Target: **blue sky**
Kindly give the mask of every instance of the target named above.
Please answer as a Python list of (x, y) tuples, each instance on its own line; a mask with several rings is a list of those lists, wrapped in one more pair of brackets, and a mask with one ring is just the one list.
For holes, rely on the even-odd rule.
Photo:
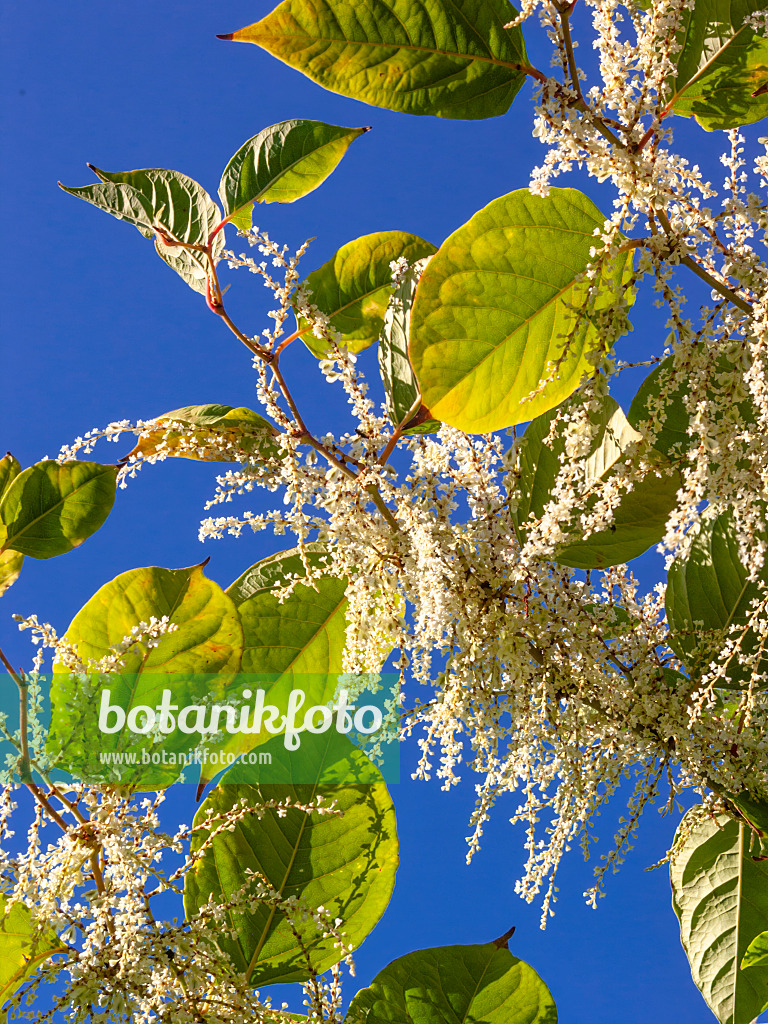
[[(214, 193), (224, 166), (241, 143), (268, 125), (296, 116), (374, 129), (355, 142), (337, 171), (321, 189), (293, 205), (263, 207), (255, 219), (271, 236), (296, 248), (306, 237), (317, 236), (303, 264), (307, 274), (344, 243), (368, 232), (395, 228), (414, 232), (437, 244), (492, 198), (525, 185), (545, 151), (531, 135), (531, 88), (526, 84), (508, 116), (474, 123), (404, 116), (332, 95), (250, 45), (221, 42), (214, 37), (256, 21), (271, 8), (265, 0), (86, 2), (24, 4), (5, 0), (2, 68), (4, 152), (1, 168), (6, 230), (2, 254), (2, 446), (28, 466), (90, 428), (206, 401), (255, 407), (254, 382), (247, 355), (192, 291), (161, 263), (138, 233), (59, 191), (55, 181), (79, 186), (93, 181), (86, 160), (110, 171), (157, 166), (184, 171)], [(465, 866), (467, 821), (475, 799), (469, 775), (459, 789), (445, 794), (434, 784), (403, 782), (393, 788), (401, 841), (401, 865), (394, 897), (383, 920), (357, 956), (359, 986), (399, 954), (425, 946), (489, 941), (516, 924), (511, 950), (538, 969), (554, 994), (562, 1021), (571, 1024), (645, 1024), (649, 1019), (694, 1024), (713, 1019), (692, 983), (680, 942), (665, 870), (644, 871), (665, 853), (676, 822), (650, 811), (635, 848), (596, 912), (585, 908), (581, 893), (591, 885), (591, 870), (574, 851), (562, 868), (556, 915), (544, 934), (538, 928), (539, 909), (522, 903), (513, 892), (523, 864), (522, 834), (509, 826), (501, 804), (472, 867)], [(265, 535), (198, 544), (197, 529), (216, 468), (180, 460), (145, 469), (119, 498), (105, 528), (72, 554), (45, 562), (28, 560), (20, 580), (1, 601), (0, 638), (15, 663), (27, 663), (31, 653), (9, 615), (33, 613), (62, 629), (93, 592), (118, 573), (142, 565), (186, 566), (211, 556), (208, 574), (225, 586), (257, 559), (285, 545)], [(283, 366), (311, 428), (337, 423), (343, 411), (302, 346), (293, 345)], [(621, 358), (639, 360), (664, 348), (664, 319), (645, 294), (632, 315), (636, 329), (620, 345)], [(264, 327), (269, 295), (253, 277), (233, 274), (228, 303), (234, 319), (252, 333)], [(721, 140), (678, 118), (678, 144), (718, 184), (724, 173), (718, 162)], [(572, 173), (557, 183), (581, 188), (607, 213), (613, 192)], [(548, 58), (536, 27), (527, 35), (533, 61), (546, 68)], [(648, 586), (658, 578), (661, 561), (653, 554), (642, 562), (641, 577)], [(608, 841), (623, 807), (617, 800), (598, 832)], [(95, 457), (108, 462), (127, 451), (128, 444), (98, 448)], [(413, 747), (404, 749), (405, 778), (416, 760)], [(641, 371), (624, 385), (628, 398), (644, 375)], [(191, 802), (172, 811), (187, 821), (193, 812)]]

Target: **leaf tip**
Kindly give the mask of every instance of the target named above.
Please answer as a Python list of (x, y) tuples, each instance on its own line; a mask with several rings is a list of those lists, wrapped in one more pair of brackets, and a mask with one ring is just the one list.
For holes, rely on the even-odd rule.
[(234, 33), (230, 33), (226, 34), (217, 34), (215, 38), (221, 39), (226, 41), (230, 41), (234, 39)]
[(364, 133), (367, 132), (371, 131), (373, 126), (364, 126), (359, 130)]
[(493, 940), (492, 944), (496, 946), (500, 949), (508, 949), (508, 941), (512, 936), (516, 930), (516, 926), (512, 926), (510, 929), (497, 939)]

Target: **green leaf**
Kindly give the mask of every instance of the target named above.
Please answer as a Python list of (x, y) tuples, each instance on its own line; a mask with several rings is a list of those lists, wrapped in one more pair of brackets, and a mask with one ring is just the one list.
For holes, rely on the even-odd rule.
[[(132, 632), (166, 616), (175, 628), (161, 636), (154, 647), (144, 639), (136, 642), (122, 655), (122, 669), (108, 676), (109, 704), (125, 711), (138, 706), (157, 708), (165, 689), (171, 690), (173, 703), (183, 708), (211, 696), (222, 696), (240, 666), (243, 649), (243, 633), (234, 603), (215, 582), (206, 578), (201, 565), (175, 570), (156, 567), (137, 568), (123, 573), (97, 591), (76, 615), (64, 636), (83, 663), (99, 661), (114, 652)], [(72, 673), (61, 663), (55, 663), (51, 692), (52, 715), (49, 743), (51, 753), (64, 752), (64, 766), (84, 775), (104, 770), (97, 755), (102, 751), (152, 749), (174, 751), (191, 749), (197, 740), (176, 729), (161, 742), (153, 737), (133, 734), (126, 726), (105, 736), (99, 729), (100, 702), (89, 700), (90, 681)], [(158, 771), (158, 780), (170, 781), (181, 769)], [(101, 746), (94, 751), (96, 738)]]
[(0, 501), (0, 552), (11, 550), (40, 559), (50, 558), (67, 552), (80, 545), (104, 523), (114, 503), (118, 467), (87, 462), (68, 462), (42, 461), (28, 468), (15, 477)]
[(253, 202), (293, 202), (314, 190), (331, 174), (353, 141), (371, 128), (347, 128), (309, 120), (293, 119), (266, 128), (244, 144), (230, 160), (222, 176), (219, 193), (226, 218), (231, 220), (241, 229), (250, 228)]
[[(753, 629), (745, 630), (750, 618), (749, 603), (763, 599), (758, 583), (768, 584), (768, 568), (764, 567), (757, 582), (748, 582), (746, 569), (739, 559), (737, 540), (729, 512), (715, 516), (705, 512), (686, 556), (675, 560), (669, 570), (666, 594), (666, 609), (670, 630), (668, 641), (693, 676), (698, 676), (719, 660), (720, 653), (731, 626), (742, 627), (738, 635), (745, 634), (739, 648), (744, 655), (752, 655), (759, 641)], [(717, 687), (740, 687), (747, 684), (753, 672), (739, 663), (734, 653), (725, 667), (725, 676), (717, 680)], [(763, 657), (758, 667), (759, 672), (768, 672), (768, 658)], [(765, 617), (764, 612), (757, 616), (758, 623)], [(759, 686), (768, 686), (765, 680)]]
[[(244, 636), (243, 672), (274, 674), (338, 673), (342, 671), (342, 656), (346, 639), (346, 580), (327, 576), (315, 580), (316, 589), (298, 582), (290, 595), (281, 601), (274, 591), (287, 586), (290, 580), (307, 575), (298, 547), (268, 557), (256, 563), (227, 588), (226, 592), (233, 601), (242, 620)], [(311, 567), (318, 568), (324, 564), (324, 545), (309, 544), (305, 546)]]
[[(131, 186), (141, 197), (151, 212), (152, 224), (161, 226), (164, 231), (180, 242), (197, 245), (206, 245), (214, 229), (221, 221), (220, 211), (206, 191), (194, 180), (176, 171), (157, 168), (142, 169), (124, 172), (107, 172), (89, 165), (102, 181)], [(155, 234), (155, 248), (163, 260), (182, 277), (192, 289), (205, 295), (208, 264), (205, 254), (168, 245), (154, 232), (141, 231), (147, 237)], [(224, 244), (224, 232), (219, 230), (214, 239), (212, 253), (215, 258), (220, 252)]]
[(133, 224), (145, 238), (153, 238), (153, 211), (150, 203), (132, 186), (124, 184), (115, 185), (110, 182), (103, 182), (80, 187), (65, 187), (59, 182), (59, 187), (69, 194), (82, 199), (117, 218)]
[(757, 967), (768, 968), (768, 929), (758, 935), (749, 945), (743, 957), (740, 965), (742, 970), (752, 967)]
[(544, 982), (530, 966), (511, 954), (508, 949), (493, 942), (481, 945), (456, 945), (415, 951), (393, 961), (376, 976), (370, 986), (358, 992), (352, 1001), (345, 1019), (346, 1024), (455, 1024), (459, 1022), (482, 1024), (556, 1024), (558, 1018), (554, 1001)]
[(768, 836), (768, 802), (753, 799), (746, 790), (734, 795), (729, 795), (728, 798), (735, 806), (754, 832), (758, 834), (761, 840)]
[(587, 357), (600, 347), (599, 336), (592, 322), (594, 312), (628, 305), (634, 298), (626, 283), (631, 272), (631, 257), (623, 254), (612, 267), (604, 267), (591, 299), (586, 284), (575, 280), (589, 266), (595, 228), (603, 229), (605, 218), (589, 199), (574, 189), (552, 189), (547, 199), (533, 195), (525, 188), (494, 200), (448, 238), (426, 268), (419, 283), (411, 318), (410, 359), (422, 390), (422, 400), (434, 417), (467, 432), (486, 432), (529, 420), (561, 403), (594, 368)]
[(21, 464), (8, 452), (0, 461), (0, 499), (2, 497), (12, 482), (21, 473)]
[[(127, 461), (132, 457), (150, 458), (158, 455), (207, 461), (240, 462), (245, 454), (264, 459), (280, 457), (280, 450), (273, 440), (280, 433), (268, 420), (248, 408), (210, 404), (185, 407), (162, 414), (154, 419), (155, 426), (151, 427), (121, 462)], [(189, 425), (180, 430), (174, 428), (178, 424)]]
[[(315, 589), (299, 582), (282, 602), (276, 592), (287, 586), (291, 580), (307, 575), (299, 547), (267, 557), (256, 563), (227, 588), (226, 593), (234, 603), (243, 629), (242, 672), (273, 677), (264, 699), (285, 714), (292, 691), (299, 681), (309, 704), (324, 705), (334, 697), (338, 676), (343, 670), (343, 653), (346, 641), (346, 580), (325, 576), (315, 581)], [(238, 756), (269, 741), (272, 734), (264, 730), (258, 733), (238, 733), (208, 744), (219, 754), (218, 761), (202, 764), (201, 786), (218, 773), (223, 754)], [(320, 569), (326, 560), (325, 545), (310, 543), (305, 546), (305, 557), (313, 570)]]
[[(674, 910), (680, 920), (681, 940), (691, 967), (693, 979), (720, 1024), (750, 1024), (768, 1004), (768, 968), (753, 968), (745, 972), (738, 968), (751, 941), (768, 927), (768, 862), (755, 859), (749, 849), (749, 828), (721, 815), (716, 821), (707, 816), (695, 826), (670, 866)], [(679, 829), (688, 828), (689, 816), (701, 808), (694, 808), (683, 820)]]
[(18, 578), (20, 574), (24, 559), (24, 555), (20, 553), (8, 550), (0, 554), (0, 596), (2, 596), (13, 584)]
[(33, 974), (39, 965), (57, 953), (67, 951), (53, 931), (38, 929), (28, 908), (19, 902), (6, 911), (7, 898), (0, 893), (0, 1006), (8, 1000)]
[(420, 403), (419, 387), (408, 356), (408, 344), (411, 309), (418, 281), (429, 259), (417, 260), (405, 274), (390, 299), (384, 318), (383, 328), (379, 341), (379, 367), (385, 390), (388, 412), (393, 425), (398, 426), (409, 416), (418, 420), (419, 424), (403, 431), (404, 434), (435, 432), (439, 427), (439, 422), (432, 419)]
[[(566, 536), (575, 538), (571, 544), (564, 540), (557, 553), (556, 561), (572, 567), (587, 569), (625, 563), (638, 556), (662, 539), (669, 514), (675, 507), (680, 480), (678, 472), (665, 463), (658, 466), (659, 475), (650, 472), (630, 491), (624, 491), (614, 514), (613, 526), (580, 540), (580, 514), (594, 507), (596, 496), (589, 493), (628, 464), (643, 438), (629, 424), (615, 399), (605, 397), (594, 403), (589, 419), (598, 430), (586, 459), (583, 486), (585, 498), (574, 522), (557, 524)], [(519, 528), (525, 532), (528, 517), (540, 518), (551, 500), (558, 476), (567, 459), (563, 429), (558, 409), (535, 418), (525, 432), (517, 466), (519, 489), (515, 495), (518, 501), (515, 517)], [(553, 420), (559, 423), (549, 441)], [(571, 402), (580, 401), (577, 395)]]
[[(300, 897), (310, 909), (323, 906), (333, 920), (340, 917), (347, 941), (356, 949), (378, 921), (391, 897), (398, 860), (398, 849), (394, 808), (377, 768), (343, 736), (333, 731), (303, 738), (300, 752), (286, 750), (279, 735), (264, 748), (272, 754), (271, 778), (281, 765), (287, 782), (259, 787), (239, 782), (245, 769), (235, 764), (201, 806), (195, 818), (194, 826), (205, 826), (207, 812), (223, 814), (244, 798), (251, 807), (269, 800), (289, 800), (306, 804), (320, 796), (333, 800), (343, 816), (289, 810), (284, 816), (269, 810), (261, 817), (244, 817), (232, 831), (222, 831), (186, 875), (184, 901), (188, 917), (204, 906), (211, 894), (216, 902), (225, 902), (246, 883), (248, 869), (259, 874), (284, 897)], [(228, 938), (224, 929), (219, 944), (254, 986), (305, 980), (309, 975), (306, 959), (281, 909), (254, 903), (252, 910), (226, 913), (227, 924), (238, 932), (236, 941)], [(296, 924), (316, 972), (323, 972), (342, 957), (330, 938), (323, 939), (311, 921)], [(324, 782), (293, 784), (295, 770), (304, 778), (308, 778), (340, 780), (335, 786)], [(193, 850), (198, 848), (206, 835), (204, 828), (193, 839)], [(296, 754), (301, 753), (301, 769), (296, 769)]]
[(375, 105), (406, 113), (475, 120), (505, 114), (525, 79), (520, 67), (528, 64), (521, 28), (504, 29), (518, 12), (507, 0), (431, 0), (415, 5), (405, 0), (369, 0), (364, 4), (351, 4), (343, 0), (285, 0), (263, 20), (222, 38), (255, 43), (329, 90)]
[(768, 91), (756, 96), (757, 91), (768, 85), (768, 40), (744, 24), (748, 15), (766, 9), (762, 0), (698, 0), (695, 6), (682, 13), (679, 37), (683, 48), (676, 58), (677, 74), (667, 84), (667, 104), (677, 114), (694, 117), (707, 130), (735, 128), (758, 121), (768, 115)]
[[(311, 273), (303, 284), (304, 289), (309, 291), (309, 301), (328, 317), (331, 326), (341, 333), (343, 344), (353, 352), (360, 352), (375, 342), (381, 332), (388, 303), (393, 291), (391, 262), (402, 257), (412, 263), (437, 251), (432, 244), (412, 234), (399, 231), (385, 231), (360, 237), (340, 248), (329, 261)], [(307, 320), (297, 313), (298, 327), (308, 348), (318, 357), (324, 357), (330, 345), (325, 339), (315, 337)]]
[[(696, 441), (696, 435), (688, 433), (691, 418), (686, 408), (684, 399), (691, 391), (687, 380), (672, 388), (670, 381), (675, 357), (670, 356), (661, 362), (645, 379), (632, 401), (627, 416), (629, 423), (649, 439), (655, 448), (668, 456), (680, 458)], [(723, 375), (733, 378), (734, 366), (725, 359), (719, 359), (707, 378), (706, 391), (709, 396), (715, 397), (722, 394)], [(747, 423), (755, 423), (754, 407), (744, 388), (743, 401), (729, 401), (725, 414), (738, 416)], [(659, 410), (663, 410), (664, 423), (652, 437), (649, 431), (650, 422)]]
[[(24, 561), (24, 554), (9, 550), (0, 554), (0, 597), (13, 585), (19, 575)], [(0, 461), (0, 500), (8, 489), (11, 483), (21, 472), (20, 464), (9, 452)]]

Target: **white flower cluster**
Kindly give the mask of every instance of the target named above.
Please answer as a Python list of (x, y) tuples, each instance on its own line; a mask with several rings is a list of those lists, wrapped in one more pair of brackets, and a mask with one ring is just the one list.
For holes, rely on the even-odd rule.
[[(254, 804), (242, 799), (224, 814), (209, 813), (202, 823), (189, 829), (183, 825), (171, 837), (160, 830), (159, 811), (165, 796), (137, 800), (108, 787), (63, 792), (52, 785), (49, 799), (60, 804), (60, 834), (54, 838), (41, 805), (30, 827), (26, 853), (14, 858), (5, 853), (0, 857), (7, 911), (18, 902), (32, 909), (31, 950), (58, 936), (55, 958), (42, 961), (38, 977), (18, 991), (12, 1001), (16, 1017), (30, 1017), (38, 1022), (59, 1019), (75, 1022), (104, 1021), (149, 1024), (162, 1020), (174, 1024), (263, 1024), (293, 1019), (260, 997), (215, 943), (223, 933), (232, 933), (238, 916), (266, 904), (291, 922), (300, 950), (306, 946), (295, 926), (310, 920), (321, 935), (333, 938), (343, 958), (351, 954), (335, 922), (323, 908), (310, 908), (294, 897), (284, 897), (263, 877), (251, 871), (243, 888), (220, 902), (210, 899), (182, 923), (157, 920), (153, 907), (164, 892), (179, 893), (183, 879), (223, 833), (234, 831), (240, 822), (271, 810), (281, 815), (294, 808), (304, 812), (336, 813), (332, 807), (281, 800)], [(339, 1003), (338, 970), (336, 989), (311, 993), (314, 1019), (326, 1019)], [(0, 800), (0, 835), (8, 839), (11, 813), (20, 813), (7, 786)], [(161, 861), (170, 858), (178, 863), (175, 869), (163, 869)]]

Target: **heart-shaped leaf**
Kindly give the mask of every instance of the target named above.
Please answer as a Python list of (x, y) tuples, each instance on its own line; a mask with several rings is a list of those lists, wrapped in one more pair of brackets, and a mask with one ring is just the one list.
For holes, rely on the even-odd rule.
[(379, 367), (385, 390), (388, 411), (393, 424), (397, 426), (404, 422), (407, 417), (421, 419), (420, 425), (404, 430), (404, 434), (433, 432), (439, 428), (439, 423), (429, 417), (428, 412), (420, 407), (420, 395), (417, 381), (408, 356), (408, 343), (411, 309), (418, 281), (428, 261), (427, 257), (417, 261), (404, 275), (389, 301), (379, 342)]
[(50, 558), (67, 552), (80, 545), (104, 523), (114, 503), (118, 467), (78, 461), (60, 463), (47, 460), (29, 467), (14, 478), (0, 500), (0, 552), (13, 551), (39, 559)]
[(263, 459), (280, 457), (280, 450), (273, 440), (280, 432), (266, 419), (248, 408), (209, 404), (184, 407), (158, 416), (153, 421), (156, 425), (145, 430), (134, 448), (121, 461), (125, 462), (132, 457), (177, 457), (204, 461), (239, 462), (246, 454)]
[[(399, 858), (394, 808), (377, 768), (343, 736), (333, 731), (303, 738), (300, 751), (287, 751), (279, 735), (263, 748), (272, 755), (270, 778), (278, 777), (281, 766), (285, 783), (254, 786), (239, 781), (247, 770), (238, 765), (228, 771), (197, 812), (194, 824), (202, 828), (193, 841), (193, 851), (205, 840), (207, 813), (224, 814), (244, 798), (251, 807), (269, 800), (289, 800), (307, 805), (319, 796), (332, 800), (344, 816), (290, 810), (284, 815), (269, 810), (261, 817), (244, 817), (232, 831), (223, 830), (186, 875), (184, 901), (187, 914), (192, 915), (212, 896), (216, 902), (226, 902), (247, 883), (249, 870), (264, 879), (284, 898), (299, 897), (310, 908), (324, 907), (332, 921), (340, 917), (347, 942), (356, 949), (377, 923), (391, 896)], [(267, 904), (255, 904), (250, 910), (228, 911), (226, 921), (238, 934), (233, 941), (224, 928), (219, 944), (254, 986), (305, 980), (309, 975), (307, 959), (283, 911)], [(312, 921), (294, 922), (315, 971), (320, 973), (339, 961), (342, 955), (330, 938), (323, 938)], [(315, 781), (292, 782), (296, 777)]]
[(328, 89), (373, 105), (413, 114), (429, 114), (448, 118), (475, 119), (501, 115), (507, 111), (524, 80), (521, 68), (528, 63), (521, 28), (504, 29), (518, 11), (505, 0), (433, 0), (415, 5), (406, 0), (369, 0), (364, 4), (351, 4), (345, 0), (286, 0), (261, 21), (221, 38), (254, 43)]
[(53, 931), (38, 928), (28, 908), (20, 903), (16, 903), (7, 911), (7, 897), (0, 894), (0, 1006), (32, 976), (39, 965), (59, 952), (67, 952)]
[(355, 139), (370, 129), (366, 127), (347, 128), (309, 120), (293, 119), (266, 128), (245, 143), (230, 160), (222, 176), (219, 193), (226, 218), (242, 230), (250, 229), (253, 202), (293, 202), (314, 190), (330, 175)]
[(435, 418), (467, 432), (486, 432), (529, 420), (555, 406), (572, 393), (593, 367), (587, 357), (602, 344), (591, 319), (596, 311), (628, 305), (634, 297), (628, 286), (632, 261), (624, 254), (599, 274), (590, 296), (585, 282), (576, 282), (590, 264), (595, 228), (603, 229), (605, 218), (588, 198), (574, 189), (552, 189), (547, 199), (521, 189), (493, 201), (447, 239), (426, 268), (419, 283), (411, 316), (410, 359), (421, 389), (423, 403)]
[[(680, 922), (682, 943), (689, 961), (694, 981), (720, 1024), (751, 1024), (768, 1005), (768, 967), (741, 970), (739, 966), (751, 942), (768, 927), (768, 862), (756, 858), (750, 847), (750, 829), (725, 816), (716, 818), (706, 817), (695, 825), (670, 865), (674, 909)], [(688, 820), (684, 818), (679, 830), (688, 829)], [(701, 811), (696, 807), (689, 815)]]
[(511, 954), (505, 946), (493, 942), (481, 945), (455, 945), (414, 951), (393, 961), (374, 978), (370, 986), (362, 990), (352, 999), (344, 1024), (455, 1024), (459, 1022), (490, 1024), (556, 1024), (558, 1018), (555, 1004), (546, 985), (530, 966)]
[[(303, 286), (311, 304), (315, 305), (342, 336), (342, 344), (355, 353), (361, 351), (377, 341), (381, 332), (388, 303), (393, 291), (391, 263), (403, 256), (410, 264), (437, 251), (433, 245), (415, 235), (399, 231), (386, 231), (363, 236), (342, 246), (329, 261), (309, 275)], [(298, 327), (308, 348), (318, 357), (325, 356), (329, 346), (327, 340), (313, 336), (311, 326), (305, 318), (297, 314)]]
[[(754, 612), (750, 606), (765, 599), (758, 583), (747, 581), (748, 572), (739, 559), (738, 544), (730, 515), (726, 512), (716, 516), (704, 513), (686, 557), (675, 560), (669, 570), (666, 594), (666, 610), (671, 632), (668, 641), (695, 677), (716, 666), (727, 636), (739, 640), (739, 648), (730, 655), (722, 677), (717, 680), (718, 687), (741, 687), (748, 683), (754, 670), (740, 663), (738, 650), (747, 658), (751, 657), (760, 641), (753, 628), (746, 628)], [(768, 673), (768, 658), (763, 657), (756, 671)], [(768, 568), (764, 567), (758, 580), (764, 586), (768, 583)], [(764, 612), (757, 615), (757, 624), (765, 618)], [(764, 679), (760, 687), (768, 686)]]
[[(82, 663), (96, 662), (121, 649), (121, 670), (93, 679), (70, 673), (66, 664), (55, 662), (51, 694), (52, 714), (48, 751), (59, 757), (62, 766), (84, 778), (113, 777), (112, 766), (104, 767), (102, 752), (178, 752), (190, 750), (202, 737), (175, 729), (160, 738), (131, 730), (128, 712), (140, 706), (155, 711), (161, 704), (165, 690), (170, 691), (173, 704), (181, 708), (224, 695), (240, 665), (243, 648), (242, 628), (233, 602), (216, 583), (204, 577), (202, 565), (176, 570), (153, 567), (139, 568), (123, 573), (100, 589), (75, 616), (65, 635)], [(179, 774), (180, 768), (154, 769), (137, 766), (130, 778), (147, 786), (152, 780), (165, 785)], [(153, 639), (146, 636), (148, 625), (166, 618), (172, 627)], [(138, 633), (138, 640), (129, 646), (123, 641)]]
[[(675, 508), (680, 479), (678, 472), (670, 465), (660, 464), (658, 473), (649, 473), (631, 490), (623, 492), (615, 512), (612, 526), (579, 540), (581, 513), (594, 507), (597, 495), (589, 493), (613, 476), (628, 463), (643, 437), (631, 427), (616, 401), (607, 396), (594, 403), (589, 419), (596, 432), (586, 459), (584, 479), (578, 483), (584, 490), (585, 498), (572, 523), (559, 521), (557, 527), (564, 534), (555, 559), (562, 564), (585, 569), (625, 563), (638, 556), (663, 538), (669, 513)], [(516, 521), (524, 533), (528, 517), (540, 518), (553, 497), (558, 476), (567, 460), (564, 432), (559, 420), (558, 409), (535, 418), (525, 432), (517, 467), (518, 481)], [(553, 432), (553, 419), (558, 421)]]

